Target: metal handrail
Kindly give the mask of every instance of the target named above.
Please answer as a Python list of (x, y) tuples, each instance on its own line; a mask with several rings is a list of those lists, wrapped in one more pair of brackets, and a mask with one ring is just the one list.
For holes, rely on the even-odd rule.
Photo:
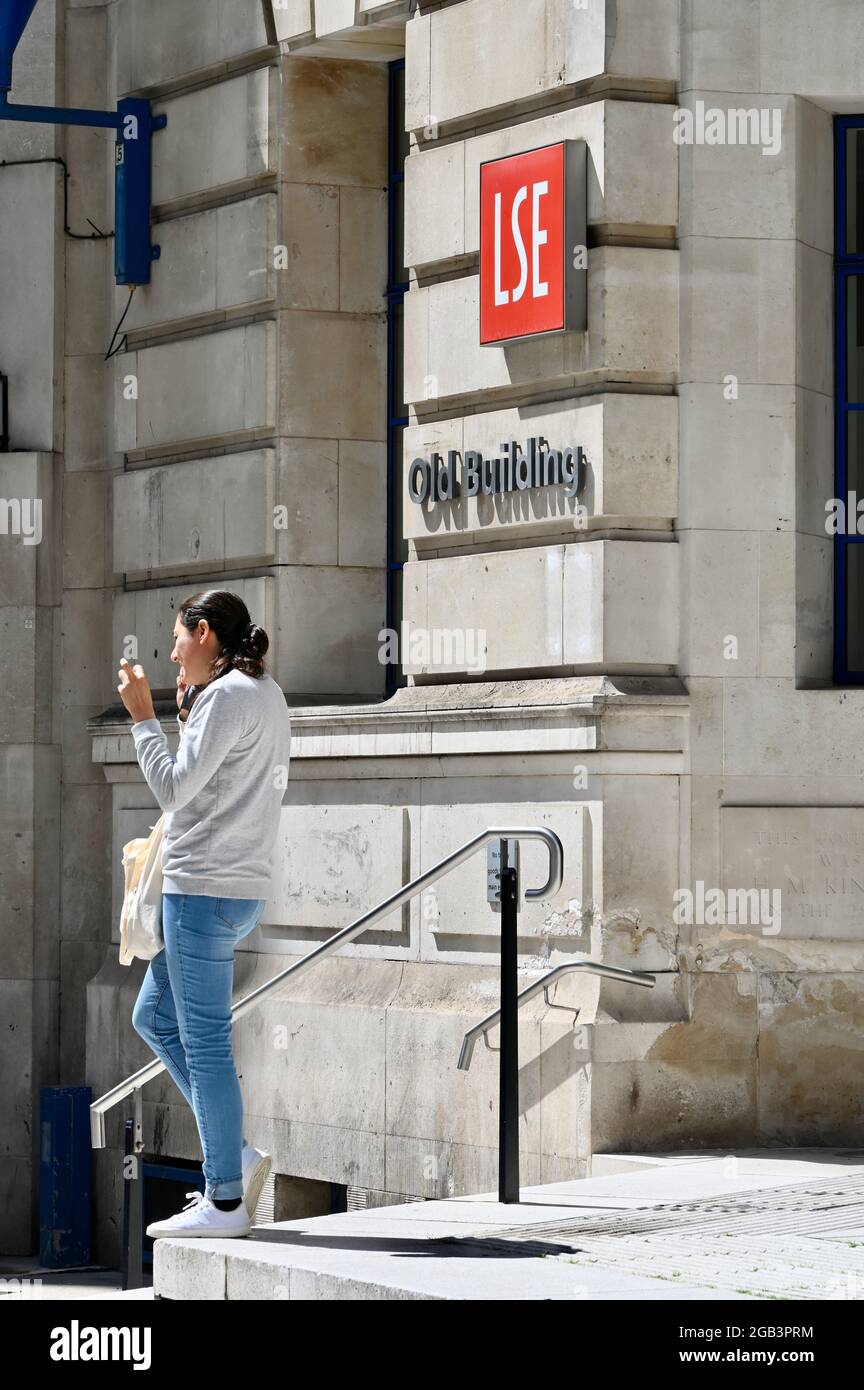
[[(517, 1008), (542, 989), (545, 993), (556, 978), (577, 970), (647, 987), (653, 987), (656, 982), (656, 976), (649, 972), (638, 972), (590, 961), (562, 962), (517, 994)], [(481, 1034), (485, 1035), (500, 1019), (502, 1009), (498, 1008), (465, 1033), (457, 1066), (466, 1071), (470, 1068), (475, 1042)]]
[[(407, 901), (425, 887), (469, 858), (485, 845), (494, 839), (541, 840), (546, 844), (549, 854), (549, 873), (546, 883), (541, 888), (525, 889), (525, 899), (537, 900), (554, 894), (561, 886), (563, 875), (563, 846), (556, 832), (544, 827), (490, 828), (480, 833), (366, 913), (232, 1006), (232, 1019), (237, 1019), (258, 1003), (286, 979), (335, 951)], [(156, 1076), (165, 1068), (161, 1059), (155, 1059), (93, 1102), (90, 1107), (91, 1131), (91, 1147), (105, 1148), (105, 1113)]]

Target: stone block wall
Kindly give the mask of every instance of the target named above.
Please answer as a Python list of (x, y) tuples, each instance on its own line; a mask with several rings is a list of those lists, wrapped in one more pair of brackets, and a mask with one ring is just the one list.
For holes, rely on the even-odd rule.
[[(16, 1028), (4, 1075), (12, 1101), (0, 1161), (6, 1249), (33, 1245), (37, 1085), (86, 1080), (98, 1095), (148, 1059), (128, 1022), (141, 974), (116, 965), (120, 848), (153, 814), (116, 701), (116, 660), (132, 638), (159, 694), (172, 691), (171, 624), (181, 597), (210, 583), (237, 589), (272, 636), (272, 667), (292, 707), (296, 742), (282, 816), (280, 868), (263, 925), (238, 955), (237, 992), (268, 977), (488, 823), (548, 823), (563, 836), (568, 860), (561, 893), (522, 912), (519, 961), (526, 981), (562, 960), (589, 958), (656, 972), (653, 991), (571, 976), (549, 1008), (540, 995), (521, 1016), (524, 1181), (581, 1175), (595, 1150), (858, 1140), (856, 1016), (863, 959), (857, 909), (860, 691), (831, 688), (832, 552), (823, 509), (833, 490), (832, 114), (864, 109), (859, 61), (864, 19), (845, 1), (765, 0), (720, 6), (705, 0), (290, 0), (267, 7), (252, 0), (41, 0), (16, 58), (14, 100), (100, 106), (144, 94), (169, 121), (153, 142), (155, 273), (132, 298), (116, 358), (104, 354), (128, 294), (114, 289), (110, 238), (63, 232), (63, 158), (69, 170), (69, 231), (112, 230), (112, 149), (105, 132), (0, 124), (0, 156), (29, 163), (0, 168), (0, 335), (10, 394), (10, 452), (0, 458), (5, 500), (41, 497), (46, 544), (0, 535), (6, 701), (0, 723), (6, 833), (0, 983)], [(467, 1076), (454, 1068), (462, 1035), (496, 1004), (497, 938), (480, 859), (275, 995), (236, 1035), (248, 1116), (284, 1176), (427, 1197), (490, 1189), (496, 1180), (495, 1057), (479, 1051)], [(584, 141), (587, 161), (587, 331), (501, 346), (478, 344), (480, 163), (563, 139)], [(386, 546), (387, 64), (405, 54), (405, 262), (404, 618), (419, 633), (478, 634), (481, 665), (456, 651), (407, 653), (407, 686), (382, 703)], [(563, 489), (418, 506), (406, 486), (413, 458), (531, 436), (583, 443), (587, 465), (579, 510)], [(790, 901), (779, 934), (674, 920), (675, 890), (700, 883), (734, 889), (783, 873)], [(777, 112), (779, 146), (676, 144), (675, 113), (699, 102)], [(165, 1154), (199, 1157), (193, 1120), (163, 1075), (144, 1099), (147, 1142)], [(115, 1112), (97, 1170), (98, 1259), (115, 1258), (121, 1116)], [(542, 852), (525, 847), (525, 884), (543, 876)]]

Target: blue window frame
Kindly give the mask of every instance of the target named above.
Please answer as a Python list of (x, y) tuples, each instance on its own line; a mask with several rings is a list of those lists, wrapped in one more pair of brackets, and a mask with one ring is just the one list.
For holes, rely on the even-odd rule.
[(841, 684), (864, 684), (864, 536), (857, 533), (857, 511), (847, 509), (850, 491), (864, 501), (864, 116), (835, 117), (835, 246), (834, 269), (835, 316), (835, 458), (836, 496), (845, 506), (846, 527), (838, 529), (835, 541), (835, 644), (834, 681)]
[[(403, 382), (404, 338), (404, 299), (408, 286), (408, 274), (404, 264), (404, 161), (408, 151), (408, 139), (405, 129), (405, 59), (399, 59), (389, 65), (388, 176), (387, 359), (387, 571), (386, 626), (399, 632), (402, 612), (402, 573), (407, 551), (402, 535), (402, 443), (404, 429), (408, 422)], [(401, 668), (389, 663), (385, 667), (385, 691), (388, 696), (406, 682)]]

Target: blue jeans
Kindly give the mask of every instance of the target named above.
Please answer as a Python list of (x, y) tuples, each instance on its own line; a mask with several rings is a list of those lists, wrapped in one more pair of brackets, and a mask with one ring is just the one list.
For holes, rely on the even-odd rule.
[(227, 1200), (242, 1197), (241, 1150), (246, 1141), (242, 1134), (242, 1098), (232, 1054), (232, 1001), (234, 950), (237, 943), (255, 929), (267, 901), (187, 894), (163, 893), (163, 949), (151, 959), (133, 1010), (132, 1025), (165, 1065), (195, 1114), (204, 1157), (203, 1172), (209, 1197)]

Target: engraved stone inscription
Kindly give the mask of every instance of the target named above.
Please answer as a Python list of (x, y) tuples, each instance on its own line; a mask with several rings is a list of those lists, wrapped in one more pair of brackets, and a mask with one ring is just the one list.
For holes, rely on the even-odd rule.
[[(726, 890), (779, 889), (782, 895), (782, 937), (864, 939), (864, 807), (723, 807), (721, 811), (721, 886)], [(753, 931), (759, 928), (735, 928)]]

